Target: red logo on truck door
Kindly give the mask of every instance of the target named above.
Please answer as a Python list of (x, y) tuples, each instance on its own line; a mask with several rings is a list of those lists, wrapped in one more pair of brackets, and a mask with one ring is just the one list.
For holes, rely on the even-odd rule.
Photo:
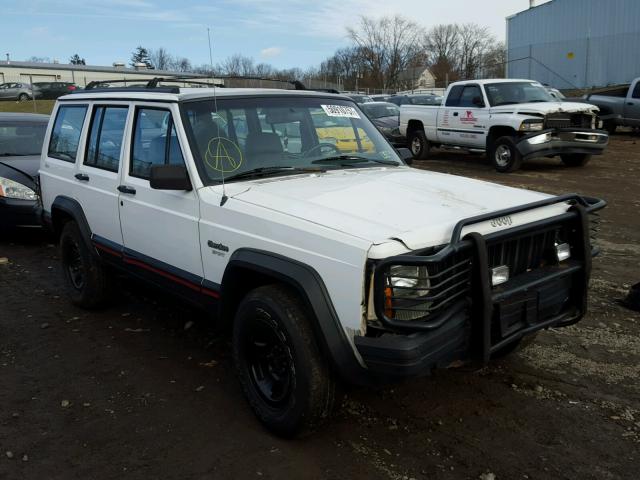
[(461, 116), (460, 121), (463, 123), (475, 123), (477, 119), (476, 118), (473, 114), (473, 111), (465, 111)]

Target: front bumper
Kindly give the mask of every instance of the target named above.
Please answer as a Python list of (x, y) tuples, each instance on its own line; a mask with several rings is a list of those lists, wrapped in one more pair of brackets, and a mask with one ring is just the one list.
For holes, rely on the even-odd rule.
[(41, 227), (41, 208), (37, 200), (25, 200), (0, 197), (0, 228), (9, 228), (7, 229), (26, 227)]
[[(384, 302), (379, 302), (380, 294), (376, 295), (376, 315), (387, 331), (379, 336), (354, 337), (354, 343), (370, 374), (379, 379), (390, 379), (427, 374), (434, 368), (446, 366), (456, 361), (475, 361), (487, 362), (494, 353), (525, 336), (544, 328), (567, 326), (579, 321), (586, 312), (587, 289), (591, 268), (591, 257), (598, 252), (591, 246), (588, 215), (605, 206), (604, 201), (571, 195), (558, 197), (517, 208), (463, 220), (456, 225), (450, 245), (431, 256), (403, 255), (384, 260), (375, 266), (374, 291), (382, 289), (380, 272), (389, 265), (426, 265), (437, 262), (462, 251), (468, 251), (471, 256), (472, 273), (469, 294), (428, 321), (402, 321), (387, 317)], [(477, 233), (471, 233), (461, 240), (460, 233), (464, 226), (561, 201), (574, 201), (570, 209), (565, 214), (536, 223), (536, 228), (555, 222), (570, 222), (572, 234), (572, 255), (570, 260), (525, 272), (496, 287), (491, 286), (487, 245), (499, 237), (508, 237), (522, 226), (484, 237)]]
[(608, 145), (609, 137), (606, 131), (602, 130), (578, 129), (548, 129), (530, 134), (520, 138), (516, 145), (520, 153), (524, 159), (535, 157), (560, 155), (569, 154), (602, 154), (604, 148)]

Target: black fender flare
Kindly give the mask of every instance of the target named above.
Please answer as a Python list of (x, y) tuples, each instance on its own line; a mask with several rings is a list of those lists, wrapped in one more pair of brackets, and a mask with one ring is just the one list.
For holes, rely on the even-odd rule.
[(60, 227), (55, 224), (55, 211), (58, 210), (63, 212), (72, 218), (77, 224), (82, 234), (82, 236), (90, 252), (95, 252), (95, 249), (92, 243), (92, 232), (81, 205), (77, 200), (69, 197), (60, 195), (55, 198), (52, 204), (50, 213), (51, 217), (51, 225), (58, 238), (61, 231)]
[(224, 298), (231, 298), (229, 290), (234, 287), (232, 277), (234, 268), (248, 269), (274, 278), (290, 286), (299, 293), (310, 313), (312, 326), (321, 350), (327, 357), (335, 372), (340, 376), (352, 383), (360, 383), (366, 371), (357, 358), (354, 349), (348, 339), (332, 303), (328, 292), (322, 279), (315, 269), (303, 263), (275, 253), (247, 248), (235, 250), (226, 267), (222, 280), (221, 287), (222, 311), (224, 311)]

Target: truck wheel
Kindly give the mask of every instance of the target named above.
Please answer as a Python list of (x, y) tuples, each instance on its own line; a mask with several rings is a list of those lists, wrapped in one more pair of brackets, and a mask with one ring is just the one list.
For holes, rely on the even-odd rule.
[(513, 138), (508, 136), (504, 136), (496, 139), (491, 145), (489, 149), (489, 156), (496, 170), (503, 173), (510, 172), (517, 170), (520, 168), (522, 161), (522, 157), (516, 146), (516, 144)]
[(617, 128), (617, 124), (613, 121), (605, 121), (603, 126), (605, 130), (610, 134), (608, 135), (612, 135), (616, 132)]
[(587, 154), (568, 154), (564, 155), (561, 155), (561, 159), (566, 166), (573, 167), (581, 167), (586, 165), (591, 159), (591, 155)]
[(423, 130), (416, 130), (411, 132), (408, 139), (408, 145), (410, 149), (414, 159), (421, 160), (427, 159), (429, 152), (429, 146), (428, 141), (425, 134)]
[(85, 242), (78, 226), (75, 221), (70, 221), (65, 224), (60, 237), (60, 247), (62, 267), (66, 289), (73, 303), (84, 308), (90, 309), (99, 307), (104, 305), (110, 297), (111, 289), (111, 278), (99, 258), (90, 251)]
[(308, 433), (320, 425), (329, 417), (333, 407), (335, 392), (335, 383), (327, 362), (319, 350), (307, 315), (299, 297), (286, 287), (278, 285), (267, 285), (251, 291), (242, 301), (235, 316), (233, 334), (233, 354), (236, 371), (245, 395), (258, 419), (269, 429), (280, 436), (289, 437)]

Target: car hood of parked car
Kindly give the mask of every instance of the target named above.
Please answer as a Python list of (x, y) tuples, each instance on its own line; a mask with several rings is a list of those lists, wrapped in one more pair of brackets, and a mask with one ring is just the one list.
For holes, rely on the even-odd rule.
[(599, 108), (593, 105), (585, 103), (573, 102), (536, 102), (516, 104), (510, 104), (491, 107), (491, 113), (516, 113), (525, 114), (530, 113), (547, 115), (548, 114), (561, 112), (576, 113), (584, 112), (585, 113), (594, 113), (599, 111)]
[(398, 116), (388, 116), (384, 117), (380, 117), (372, 120), (374, 124), (380, 127), (390, 128), (394, 128), (399, 126), (400, 122)]
[[(233, 199), (289, 215), (369, 241), (374, 245), (400, 241), (410, 250), (449, 243), (455, 225), (459, 220), (545, 199), (548, 195), (467, 178), (404, 167), (381, 168), (371, 167), (265, 179), (226, 185), (237, 192)], [(524, 214), (513, 215), (509, 223), (490, 226), (488, 221), (472, 230), (486, 233), (551, 216), (550, 208), (559, 214), (567, 210), (567, 203), (563, 203)]]
[(0, 176), (16, 181), (32, 188), (35, 182), (35, 177), (37, 177), (40, 164), (40, 155), (26, 155), (22, 156), (0, 156)]

